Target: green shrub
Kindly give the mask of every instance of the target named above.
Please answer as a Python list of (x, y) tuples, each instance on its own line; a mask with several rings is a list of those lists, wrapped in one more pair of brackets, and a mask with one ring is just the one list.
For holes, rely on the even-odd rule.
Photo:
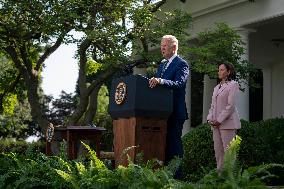
[[(0, 188), (18, 188), (22, 189), (29, 188), (68, 188), (67, 184), (64, 180), (60, 178), (54, 168), (61, 169), (69, 169), (64, 163), (61, 163), (65, 161), (62, 158), (54, 156), (47, 157), (47, 156), (40, 152), (43, 148), (44, 144), (40, 142), (28, 143), (24, 141), (11, 142), (10, 140), (9, 145), (11, 143), (15, 145), (18, 148), (6, 148), (11, 150), (10, 152), (0, 153)], [(6, 145), (9, 140), (6, 140)]]
[(239, 155), (240, 160), (242, 161), (244, 166), (249, 167), (247, 166), (258, 165), (265, 163), (284, 163), (284, 118), (274, 118), (276, 119), (271, 119), (254, 123), (242, 122), (242, 129), (239, 130), (238, 133), (243, 139)]
[[(267, 165), (250, 168), (243, 171), (237, 162), (237, 153), (240, 140), (236, 140), (231, 145), (225, 156), (225, 160), (223, 172), (219, 175), (214, 171), (208, 173), (196, 183), (184, 182), (173, 179), (174, 172), (180, 163), (178, 159), (171, 161), (170, 165), (166, 167), (161, 167), (159, 161), (152, 160), (144, 164), (139, 165), (129, 161), (129, 167), (120, 166), (114, 170), (108, 169), (96, 156), (95, 151), (91, 149), (88, 145), (85, 145), (89, 152), (89, 160), (85, 161), (72, 161), (55, 156), (48, 157), (41, 153), (34, 153), (31, 157), (20, 156), (14, 153), (0, 154), (0, 188), (27, 189), (36, 188), (77, 189), (82, 188), (86, 189), (97, 188), (106, 189), (110, 188), (125, 189), (142, 189), (146, 188), (157, 189), (167, 188), (178, 189), (193, 189), (197, 188), (204, 189), (235, 188), (265, 188), (264, 184), (261, 182), (261, 178), (269, 176), (269, 172), (266, 172)], [(263, 173), (260, 178), (258, 173)]]
[[(48, 157), (41, 153), (34, 154), (32, 158), (20, 156), (14, 153), (4, 154), (0, 154), (0, 188), (19, 188), (23, 189), (34, 188), (62, 188), (66, 189), (71, 188), (77, 189), (82, 188), (86, 189), (91, 188), (99, 188), (103, 189), (108, 188), (135, 189), (150, 188), (154, 189), (165, 188), (177, 188), (178, 181), (173, 179), (173, 174), (168, 167), (154, 168), (157, 164), (151, 163), (141, 166), (130, 162), (129, 166), (125, 167), (121, 166), (114, 170), (108, 169), (96, 156), (94, 151), (87, 145), (85, 145), (89, 152), (89, 161), (75, 161), (65, 160), (59, 157), (53, 156)], [(182, 182), (179, 186), (183, 186)]]
[[(239, 158), (244, 168), (249, 168), (247, 167), (265, 164), (274, 163), (284, 164), (284, 118), (276, 118), (257, 122), (254, 123), (242, 122), (242, 129), (239, 130), (238, 133), (243, 139), (239, 154)], [(279, 176), (279, 178), (274, 177), (266, 179), (266, 183), (276, 185), (284, 185), (284, 167), (281, 168), (273, 168), (269, 169), (271, 173)]]
[(274, 167), (283, 168), (284, 165), (278, 164), (270, 164), (251, 167), (248, 169), (243, 169), (240, 165), (238, 159), (237, 159), (241, 141), (241, 139), (238, 135), (230, 144), (229, 148), (225, 153), (224, 159), (224, 163), (222, 171), (218, 173), (215, 170), (211, 171), (198, 181), (195, 188), (216, 189), (245, 189), (250, 188), (259, 189), (263, 189), (267, 188), (263, 182), (265, 178), (272, 176), (268, 170), (269, 168)]
[(213, 141), (212, 136), (212, 132), (208, 124), (204, 124), (199, 126), (184, 136), (183, 138), (184, 156), (182, 164), (183, 174), (186, 180), (196, 181), (203, 176), (204, 173), (215, 168), (216, 166), (214, 154)]
[[(242, 121), (242, 128), (237, 133), (242, 138), (242, 142), (240, 146), (239, 155), (240, 164), (245, 168), (253, 166), (271, 163), (275, 163), (284, 164), (284, 118), (276, 118), (253, 123)], [(200, 179), (206, 171), (216, 168), (215, 163), (212, 133), (209, 125), (203, 124), (187, 134), (183, 138), (184, 151), (183, 168), (184, 178), (187, 180), (196, 181)], [(272, 179), (268, 182), (275, 184), (283, 184), (284, 173), (283, 169), (278, 168), (271, 172), (280, 176), (278, 180)]]
[(103, 132), (101, 143), (102, 143), (101, 149), (104, 151), (113, 151), (113, 136), (114, 138), (113, 131), (113, 127), (112, 120), (109, 114), (105, 113), (107, 114), (97, 114), (94, 121), (96, 126), (98, 127), (102, 127), (106, 129), (107, 130)]
[(25, 154), (29, 148), (29, 150), (31, 149), (35, 150), (39, 152), (44, 152), (44, 149), (45, 145), (43, 142), (39, 141), (40, 142), (35, 142), (29, 143), (23, 140), (17, 140), (10, 138), (3, 138), (5, 139), (0, 139), (0, 153), (7, 153), (12, 152), (21, 154)]
[(55, 168), (64, 170), (68, 170), (68, 167), (61, 158), (53, 156), (48, 157), (41, 153), (36, 153), (30, 158), (12, 153), (6, 154), (0, 154), (0, 188), (26, 189), (35, 188), (63, 188), (67, 189), (70, 188), (66, 182), (62, 178), (58, 176), (57, 171), (56, 173)]

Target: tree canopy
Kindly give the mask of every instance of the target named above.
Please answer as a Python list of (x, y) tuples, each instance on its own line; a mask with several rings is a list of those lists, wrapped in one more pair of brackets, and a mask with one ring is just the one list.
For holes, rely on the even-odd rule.
[(196, 72), (203, 73), (208, 75), (212, 78), (218, 78), (217, 75), (218, 64), (225, 62), (229, 62), (233, 64), (236, 70), (237, 74), (237, 81), (244, 82), (249, 79), (249, 74), (254, 73), (255, 70), (253, 66), (244, 56), (246, 53), (245, 45), (240, 36), (234, 29), (230, 28), (227, 24), (223, 23), (217, 23), (215, 27), (199, 33), (195, 41), (193, 41), (189, 50), (190, 54), (189, 55), (192, 62), (192, 67)]
[[(30, 1), (0, 0), (0, 51), (13, 62), (13, 66), (17, 69), (19, 76), (23, 80), (27, 93), (28, 100), (31, 107), (31, 114), (33, 118), (40, 126), (43, 130), (47, 126), (48, 120), (41, 105), (39, 91), (41, 73), (45, 60), (63, 43), (69, 43), (74, 42), (78, 44), (78, 51), (77, 56), (79, 64), (79, 76), (78, 80), (79, 96), (79, 102), (75, 110), (70, 117), (69, 124), (77, 124), (88, 122), (89, 118), (93, 115), (96, 108), (92, 107), (93, 102), (92, 97), (96, 98), (98, 92), (100, 87), (104, 82), (108, 78), (120, 68), (122, 64), (129, 62), (130, 58), (129, 51), (133, 46), (134, 42), (141, 45), (142, 48), (136, 48), (137, 52), (144, 60), (149, 61), (148, 51), (155, 44), (162, 33), (173, 31), (178, 35), (185, 33), (179, 29), (189, 24), (189, 16), (179, 11), (164, 14), (163, 20), (154, 14), (160, 11), (160, 7), (167, 2), (166, 0), (156, 1), (149, 1), (121, 0), (117, 1), (109, 0), (66, 0), (62, 1), (38, 0)], [(96, 71), (97, 77), (92, 81), (87, 81), (87, 77), (89, 68), (93, 68), (93, 63), (98, 63), (102, 66)], [(69, 31), (75, 31), (83, 33), (82, 39), (75, 40)]]
[[(76, 43), (78, 47), (76, 56), (79, 66), (79, 74), (77, 86), (78, 92), (76, 107), (72, 107), (68, 112), (70, 115), (65, 125), (83, 125), (92, 122), (97, 110), (97, 99), (100, 88), (107, 81), (126, 64), (136, 60), (145, 62), (151, 65), (161, 59), (160, 53), (153, 53), (160, 43), (160, 38), (166, 34), (174, 34), (179, 40), (179, 53), (185, 56), (189, 54), (188, 41), (190, 35), (184, 31), (192, 24), (190, 15), (179, 10), (173, 10), (169, 12), (161, 11), (162, 6), (166, 4), (166, 0), (153, 1), (137, 0), (46, 0), (20, 1), (16, 0), (0, 0), (0, 52), (6, 57), (10, 65), (4, 73), (10, 73), (6, 81), (0, 82), (0, 96), (11, 87), (17, 77), (22, 82), (29, 102), (33, 119), (44, 130), (50, 120), (41, 102), (40, 82), (42, 69), (45, 65), (45, 61), (61, 44)], [(219, 29), (214, 32), (208, 31), (199, 35), (197, 46), (191, 48), (191, 53), (188, 59), (192, 61), (192, 68), (198, 71), (212, 76), (215, 70), (214, 61), (227, 59), (235, 64), (244, 51), (241, 40), (234, 32), (224, 25), (220, 25)], [(82, 33), (82, 38), (76, 39), (72, 35), (73, 31)], [(54, 116), (64, 116), (66, 112), (55, 112)], [(242, 67), (238, 67), (239, 71), (246, 65), (244, 61)], [(72, 98), (65, 94), (66, 99)], [(61, 119), (57, 124), (63, 124)]]

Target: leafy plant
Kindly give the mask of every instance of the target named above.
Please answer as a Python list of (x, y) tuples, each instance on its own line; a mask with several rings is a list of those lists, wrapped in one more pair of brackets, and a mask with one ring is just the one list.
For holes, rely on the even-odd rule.
[(226, 152), (223, 171), (219, 176), (215, 170), (207, 174), (196, 183), (191, 183), (187, 181), (180, 181), (173, 179), (174, 172), (180, 164), (180, 160), (176, 159), (170, 162), (170, 166), (162, 167), (159, 161), (153, 160), (149, 161), (145, 164), (136, 164), (130, 161), (128, 167), (119, 166), (114, 170), (109, 170), (102, 161), (97, 158), (95, 151), (91, 149), (87, 144), (83, 144), (89, 153), (88, 160), (82, 161), (70, 161), (61, 157), (54, 156), (48, 157), (43, 154), (30, 152), (25, 155), (18, 155), (14, 153), (0, 154), (0, 188), (22, 188), (26, 189), (31, 188), (56, 188), (73, 189), (82, 188), (86, 189), (93, 188), (141, 189), (147, 188), (152, 189), (170, 188), (177, 189), (193, 189), (198, 188), (203, 189), (218, 188), (264, 188), (264, 184), (261, 181), (272, 176), (267, 170), (272, 167), (283, 167), (283, 165), (275, 164), (264, 165), (253, 167), (243, 170), (237, 159), (237, 154), (241, 138), (237, 138)]
[(274, 164), (264, 165), (258, 166), (243, 170), (239, 163), (237, 159), (237, 155), (240, 147), (241, 139), (239, 136), (236, 136), (234, 140), (230, 144), (229, 148), (225, 151), (224, 163), (222, 171), (219, 173), (213, 170), (197, 183), (201, 188), (213, 188), (220, 189), (224, 188), (239, 189), (243, 188), (245, 189), (249, 188), (262, 189), (266, 188), (265, 184), (262, 181), (264, 178), (273, 176), (267, 171), (268, 168), (273, 167), (284, 167), (280, 164)]
[(43, 152), (44, 150), (44, 145), (41, 141), (37, 142), (29, 143), (23, 140), (16, 140), (13, 138), (6, 138), (0, 140), (0, 153), (9, 153), (11, 152), (21, 154), (25, 154), (29, 151)]
[(68, 169), (60, 170), (62, 169), (55, 169), (55, 170), (61, 177), (66, 182), (70, 184), (71, 184), (71, 188), (92, 188), (92, 186), (96, 186), (96, 188), (109, 188), (115, 186), (117, 183), (117, 181), (113, 172), (106, 167), (101, 160), (98, 159), (95, 152), (87, 145), (83, 143), (82, 144), (88, 149), (90, 156), (90, 162), (85, 165), (81, 162), (74, 162), (70, 164), (70, 162), (64, 160), (64, 164), (68, 165)]
[(89, 152), (90, 156), (90, 162), (86, 164), (86, 165), (80, 162), (73, 162), (72, 164), (65, 162), (66, 165), (68, 165), (68, 169), (60, 170), (62, 169), (56, 169), (56, 172), (63, 178), (65, 182), (71, 184), (72, 188), (93, 188), (94, 186), (97, 188), (161, 188), (165, 185), (171, 184), (173, 182), (172, 175), (169, 169), (164, 168), (153, 170), (153, 167), (157, 165), (156, 163), (149, 163), (144, 166), (137, 165), (130, 161), (128, 167), (119, 166), (116, 170), (112, 171), (107, 168), (96, 156), (96, 153), (87, 145), (83, 143)]
[[(246, 53), (245, 43), (242, 40), (241, 36), (237, 32), (237, 31), (231, 28), (225, 23), (216, 23), (216, 27), (202, 32), (198, 33), (197, 41), (191, 45), (190, 49), (190, 57), (192, 65), (192, 69), (198, 72), (206, 74), (211, 78), (217, 78), (217, 65), (225, 61), (229, 62), (233, 64), (236, 70), (237, 76), (237, 81), (243, 83), (247, 80), (249, 75), (255, 74), (255, 70), (252, 64), (249, 63), (247, 59), (243, 58)], [(254, 83), (252, 80), (251, 82), (252, 86)], [(244, 84), (248, 84), (247, 82)]]
[(66, 184), (62, 179), (58, 177), (55, 170), (51, 167), (64, 168), (64, 164), (61, 163), (61, 159), (57, 157), (53, 157), (49, 158), (43, 154), (39, 153), (35, 159), (24, 158), (12, 153), (7, 154), (2, 154), (0, 159), (1, 163), (0, 172), (0, 188), (33, 188), (43, 187), (50, 188), (70, 188)]
[(191, 131), (182, 138), (183, 143), (184, 153), (182, 164), (183, 175), (185, 180), (197, 181), (206, 173), (216, 167), (213, 144), (212, 132), (208, 124), (202, 124)]
[[(284, 139), (284, 118), (277, 118), (251, 123), (241, 120), (242, 128), (237, 133), (242, 139), (238, 155), (239, 162), (244, 169), (251, 167), (267, 164), (284, 164), (283, 160), (284, 146), (283, 147)], [(203, 177), (209, 171), (215, 168), (216, 166), (214, 155), (213, 140), (210, 126), (206, 124), (202, 124), (187, 134), (183, 137), (184, 155), (182, 166), (185, 180), (197, 181)], [(279, 177), (268, 178), (264, 180), (266, 183), (275, 184), (283, 184), (284, 172), (282, 167), (274, 168), (272, 167), (268, 170)]]

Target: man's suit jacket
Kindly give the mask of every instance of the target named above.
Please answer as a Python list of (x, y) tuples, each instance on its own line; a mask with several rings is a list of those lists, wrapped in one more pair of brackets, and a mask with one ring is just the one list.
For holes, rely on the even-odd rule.
[(161, 78), (164, 80), (163, 86), (169, 87), (169, 88), (173, 89), (173, 111), (170, 117), (170, 118), (177, 119), (188, 119), (188, 116), (185, 101), (185, 92), (186, 84), (189, 73), (189, 68), (187, 62), (178, 56), (176, 56), (163, 73), (161, 77), (162, 70), (164, 66), (164, 63), (161, 64), (158, 69), (156, 77)]
[(237, 129), (241, 128), (241, 124), (240, 121), (236, 107), (236, 103), (237, 95), (239, 91), (239, 86), (237, 82), (232, 80), (232, 81), (225, 82), (221, 88), (219, 83), (214, 89), (213, 95), (212, 98), (211, 108), (209, 109), (209, 113), (207, 117), (207, 120), (211, 121), (216, 120), (221, 124), (219, 128), (222, 129)]

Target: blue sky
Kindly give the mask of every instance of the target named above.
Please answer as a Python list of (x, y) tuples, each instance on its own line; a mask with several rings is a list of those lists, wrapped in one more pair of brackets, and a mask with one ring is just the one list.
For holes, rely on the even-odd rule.
[(43, 78), (42, 87), (46, 95), (53, 95), (55, 98), (58, 97), (62, 90), (63, 90), (68, 93), (74, 92), (75, 90), (76, 81), (78, 76), (78, 66), (77, 61), (74, 57), (76, 49), (77, 48), (75, 44), (68, 45), (62, 44), (45, 62), (46, 67), (43, 69), (43, 73), (42, 74)]

